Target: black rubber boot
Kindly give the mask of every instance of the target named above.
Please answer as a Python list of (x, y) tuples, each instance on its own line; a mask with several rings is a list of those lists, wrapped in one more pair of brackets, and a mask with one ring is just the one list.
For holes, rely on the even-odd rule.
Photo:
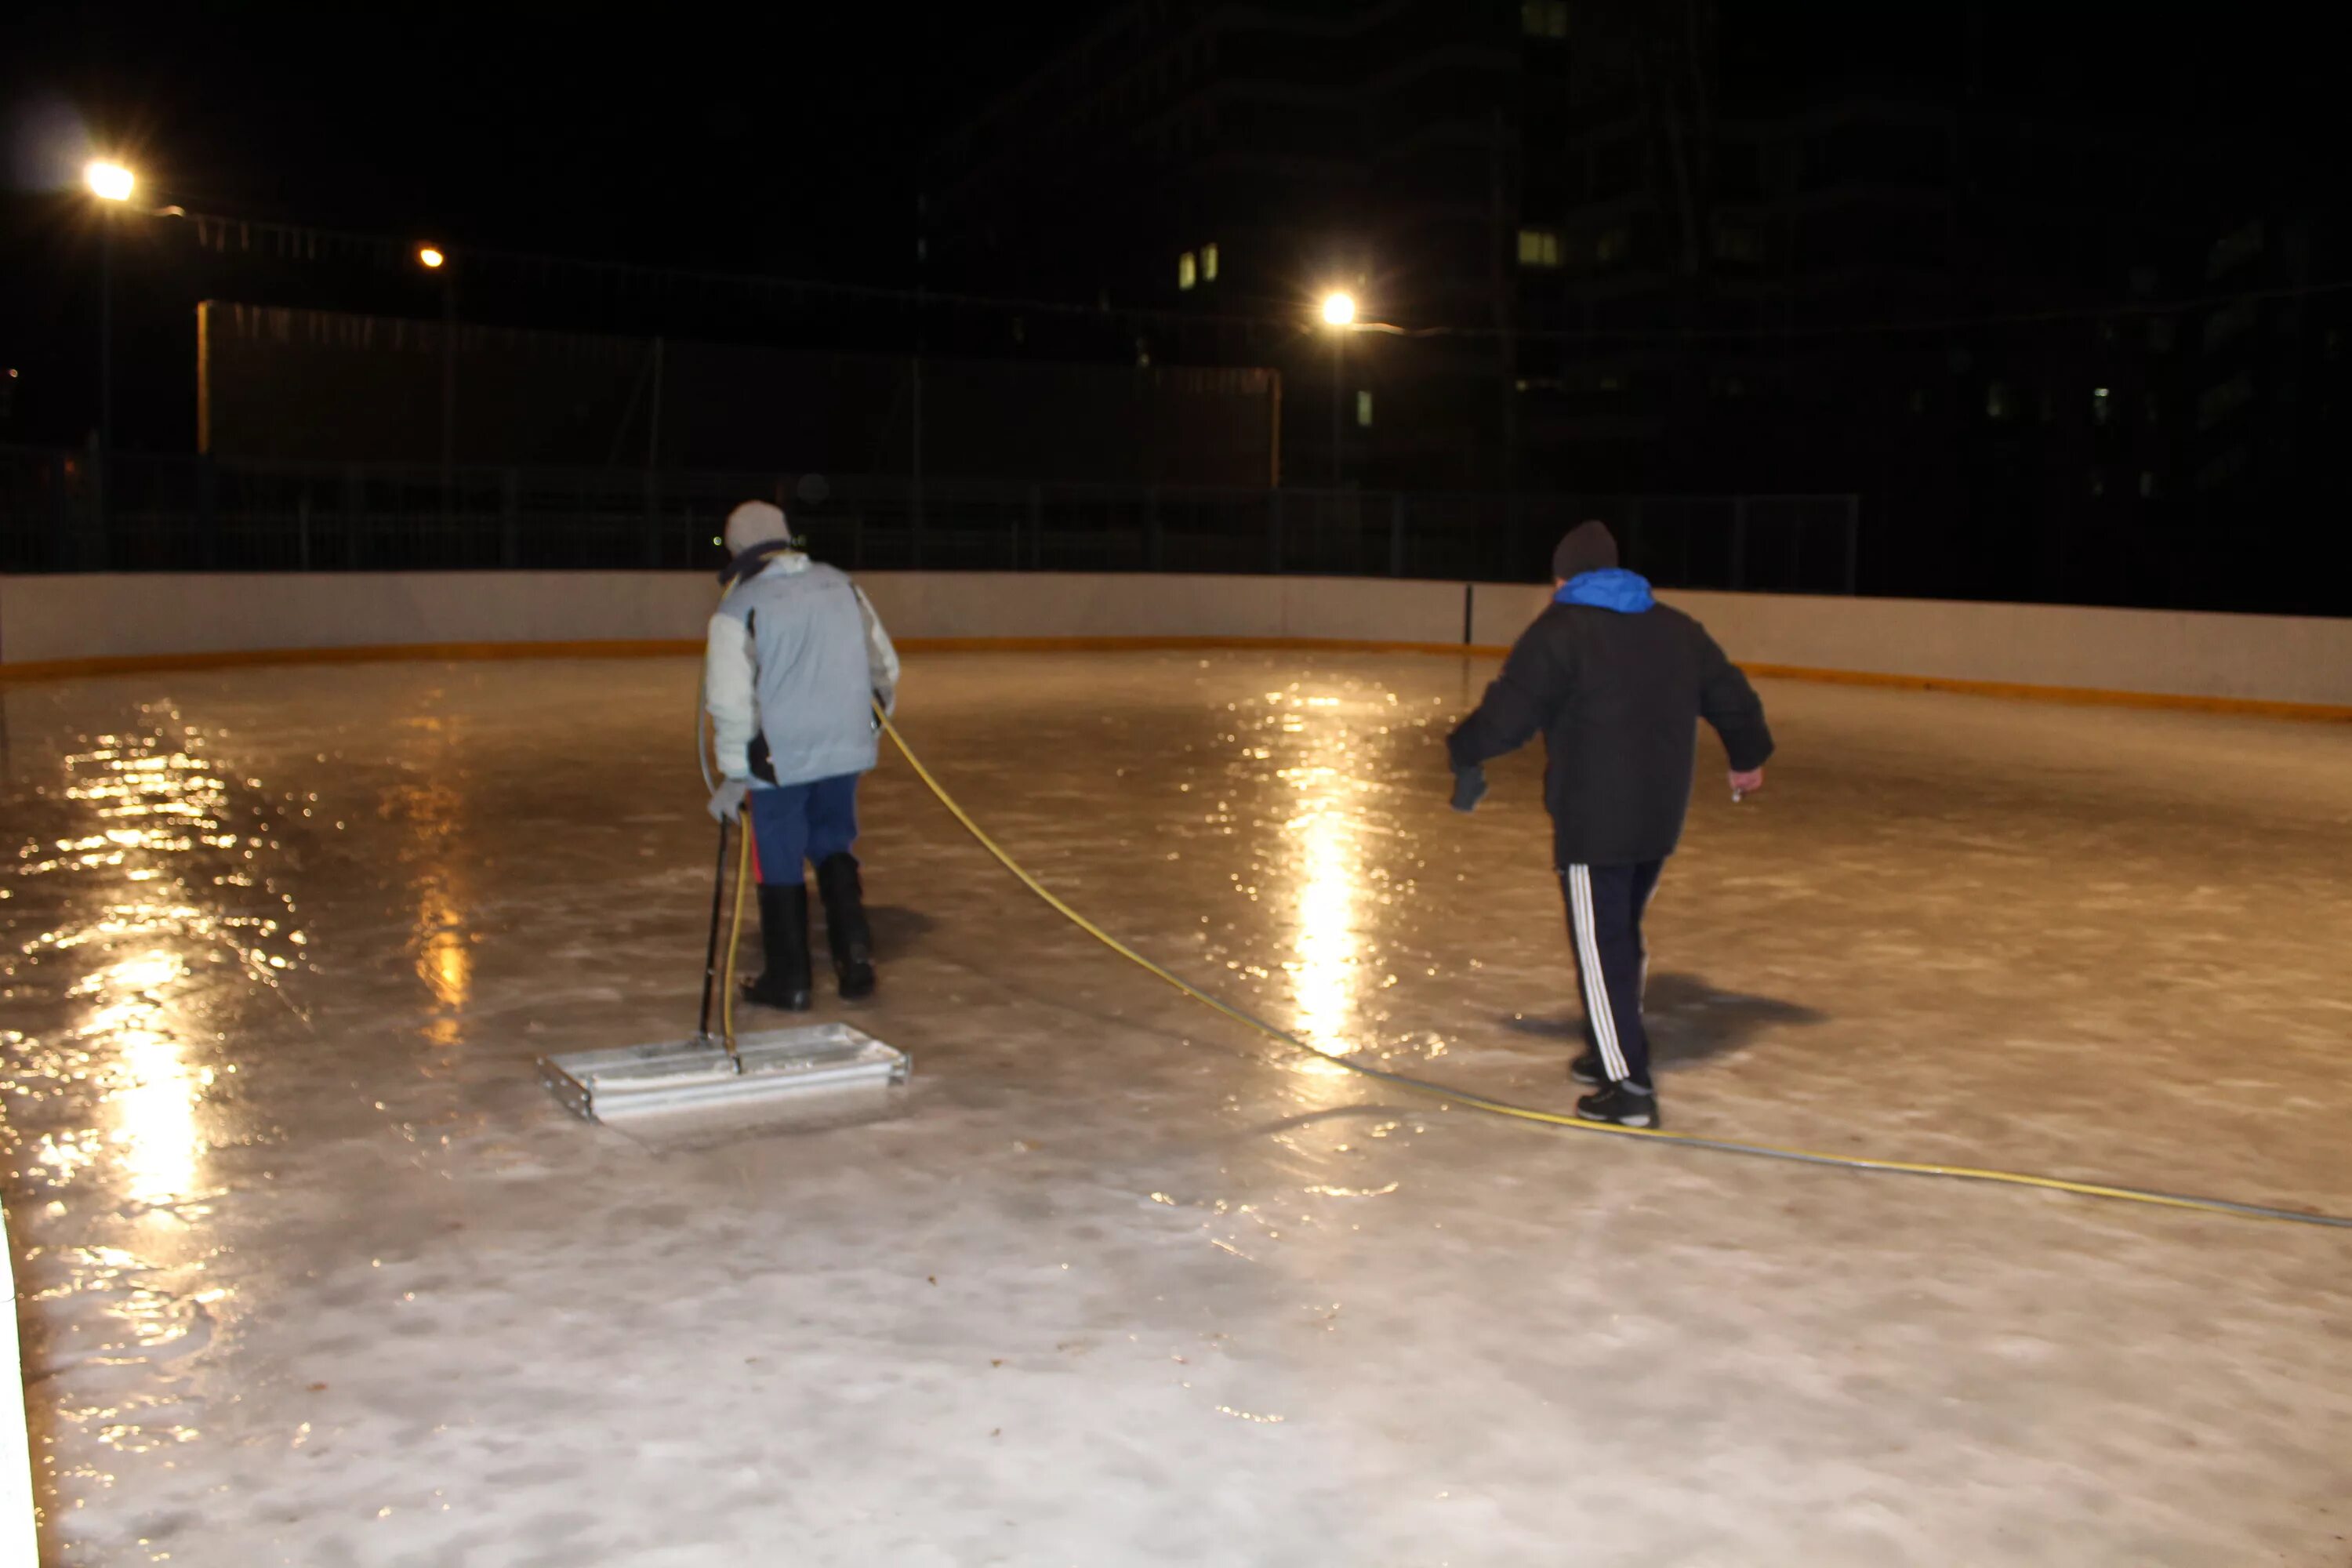
[(807, 893), (804, 884), (780, 886), (762, 884), (758, 889), (761, 931), (765, 962), (762, 974), (744, 988), (744, 996), (751, 1002), (786, 1011), (805, 1012), (813, 1005)]
[(877, 984), (872, 960), (872, 937), (864, 908), (859, 866), (854, 856), (845, 851), (828, 858), (817, 866), (818, 882), (825, 911), (828, 942), (842, 998), (858, 1001), (872, 994)]

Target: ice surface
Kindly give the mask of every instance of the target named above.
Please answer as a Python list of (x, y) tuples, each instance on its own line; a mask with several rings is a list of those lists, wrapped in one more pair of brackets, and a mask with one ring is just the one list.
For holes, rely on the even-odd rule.
[[(848, 1016), (921, 1064), (905, 1114), (873, 1125), (654, 1148), (569, 1117), (535, 1079), (536, 1054), (682, 1037), (694, 1022), (711, 844), (689, 753), (690, 661), (326, 668), (117, 677), (0, 691), (12, 874), (0, 880), (8, 1183), (49, 1553), (65, 1564), (2343, 1564), (2352, 1486), (2352, 1242), (2340, 1233), (1805, 1167), (1534, 1130), (1422, 1104), (1253, 1039), (1097, 949), (1009, 883), (893, 760), (867, 788), (865, 849), (884, 989)], [(1775, 684), (1765, 687), (1783, 747), (1764, 794), (1735, 808), (1711, 763), (1654, 911), (1652, 1008), (1677, 1129), (1916, 1159), (1976, 1162), (2351, 1211), (2352, 730)], [(1430, 657), (1130, 655), (910, 659), (902, 726), (977, 815), (1043, 878), (1122, 937), (1319, 1040), (1465, 1086), (1562, 1107), (1574, 1002), (1531, 755), (1503, 765), (1478, 816), (1452, 816), (1438, 740), (1486, 670)]]

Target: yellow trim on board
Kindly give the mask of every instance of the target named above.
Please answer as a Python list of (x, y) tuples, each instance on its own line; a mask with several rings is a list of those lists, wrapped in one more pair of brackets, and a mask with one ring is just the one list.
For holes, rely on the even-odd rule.
[[(675, 657), (698, 654), (704, 646), (699, 639), (605, 639), (522, 642), (481, 641), (169, 653), (0, 663), (0, 684), (163, 671), (188, 671), (301, 664)], [(1846, 670), (1745, 661), (1741, 668), (1754, 677), (2068, 704), (2178, 710), (2309, 722), (2352, 722), (2352, 705), (2059, 686), (1888, 672)], [(1397, 653), (1499, 659), (1508, 649), (1487, 645), (1314, 637), (1215, 636), (906, 637), (897, 643), (907, 653), (1210, 651), (1257, 650)]]
[(667, 657), (699, 653), (705, 645), (698, 639), (608, 639), (595, 640), (515, 642), (479, 641), (163, 653), (0, 663), (0, 683), (165, 671), (183, 671), (305, 664), (600, 658)]
[(1880, 672), (1843, 670), (1743, 661), (1740, 668), (1752, 677), (1780, 679), (2086, 706), (2106, 706), (2190, 711), (2315, 722), (2352, 722), (2352, 705), (2309, 703), (2247, 698), (2162, 693)]

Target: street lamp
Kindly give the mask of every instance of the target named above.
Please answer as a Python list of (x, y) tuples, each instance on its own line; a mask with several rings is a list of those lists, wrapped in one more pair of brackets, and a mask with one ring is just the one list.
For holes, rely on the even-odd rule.
[(1342, 486), (1344, 427), (1343, 414), (1344, 352), (1347, 336), (1356, 320), (1357, 307), (1353, 296), (1343, 290), (1333, 290), (1323, 297), (1320, 308), (1321, 320), (1332, 330), (1333, 359), (1331, 415), (1331, 488), (1336, 493)]
[(106, 466), (113, 444), (111, 430), (111, 315), (113, 227), (112, 208), (128, 201), (137, 183), (130, 169), (110, 161), (92, 160), (83, 171), (89, 190), (100, 200), (100, 328), (99, 352), (100, 374), (99, 446), (95, 477), (97, 518), (102, 526), (107, 514)]
[(108, 161), (97, 160), (88, 164), (85, 170), (85, 179), (90, 190), (101, 199), (118, 203), (126, 201), (132, 193), (136, 181), (131, 172), (121, 165)]
[(443, 363), (441, 452), (444, 512), (454, 508), (455, 382), (456, 378), (454, 274), (445, 270), (448, 258), (446, 251), (431, 243), (418, 245), (415, 258), (426, 271), (441, 273), (444, 335)]

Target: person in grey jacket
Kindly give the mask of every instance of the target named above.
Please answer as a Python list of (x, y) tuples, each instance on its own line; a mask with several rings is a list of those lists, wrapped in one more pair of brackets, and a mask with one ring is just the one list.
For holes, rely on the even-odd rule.
[(838, 991), (845, 999), (863, 999), (877, 984), (856, 844), (857, 783), (878, 761), (875, 704), (892, 711), (899, 672), (897, 654), (868, 599), (844, 573), (810, 559), (778, 506), (749, 500), (730, 513), (724, 537), (732, 560), (719, 578), (729, 588), (708, 626), (705, 689), (721, 783), (709, 804), (711, 815), (724, 824), (748, 808), (757, 858), (764, 972), (745, 990), (749, 1000), (795, 1012), (811, 1006), (812, 981), (804, 863), (815, 865)]

